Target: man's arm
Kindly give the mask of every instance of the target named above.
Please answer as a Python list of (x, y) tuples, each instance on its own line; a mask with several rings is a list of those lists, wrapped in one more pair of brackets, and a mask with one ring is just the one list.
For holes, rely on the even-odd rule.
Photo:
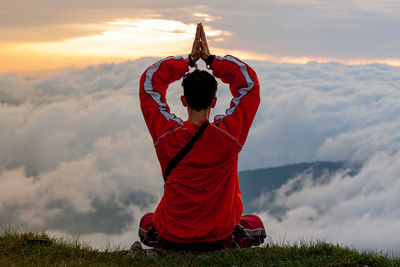
[(217, 115), (215, 118), (215, 122), (218, 127), (226, 132), (238, 141), (242, 145), (244, 145), (250, 128), (258, 108), (260, 101), (260, 88), (257, 76), (253, 69), (248, 66), (247, 64), (232, 56), (218, 57), (212, 56), (209, 49), (203, 27), (200, 24), (200, 36), (201, 40), (200, 44), (201, 50), (201, 57), (212, 70), (214, 76), (221, 79), (224, 83), (228, 83), (230, 86), (230, 90), (233, 98), (230, 104), (230, 108), (226, 110), (226, 115)]
[(245, 143), (247, 136), (256, 113), (260, 102), (260, 88), (257, 76), (253, 69), (243, 62), (232, 56), (227, 56), (223, 57), (217, 57), (212, 61), (211, 68), (215, 77), (220, 78), (225, 83), (229, 84), (231, 93), (233, 97), (231, 101), (230, 106), (226, 111), (224, 115), (219, 115), (215, 116), (215, 121), (217, 126), (228, 133), (238, 141), (242, 146)]
[[(184, 124), (181, 119), (170, 113), (170, 109), (166, 102), (166, 92), (169, 84), (183, 77), (188, 70), (188, 65), (195, 64), (200, 57), (200, 25), (198, 23), (195, 38), (193, 44), (191, 53), (189, 54), (188, 58), (184, 59), (181, 57), (169, 57), (161, 60), (149, 67), (142, 75), (140, 81), (140, 89), (139, 93), (140, 99), (141, 109), (148, 128), (152, 136), (154, 144), (156, 143), (159, 137), (163, 135), (167, 131)], [(168, 122), (172, 125), (167, 126)]]
[(148, 128), (151, 134), (154, 144), (158, 139), (164, 133), (167, 123), (172, 122), (171, 127), (175, 126), (184, 125), (181, 119), (170, 113), (170, 109), (166, 102), (166, 92), (169, 84), (183, 77), (188, 70), (188, 65), (182, 57), (170, 57), (161, 60), (149, 67), (142, 75), (140, 81), (140, 89), (139, 93), (141, 109)]

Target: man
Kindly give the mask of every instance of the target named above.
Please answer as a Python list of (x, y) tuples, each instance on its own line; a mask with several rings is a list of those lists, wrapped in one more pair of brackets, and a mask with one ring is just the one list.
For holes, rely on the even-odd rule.
[[(255, 72), (243, 62), (231, 56), (218, 57), (211, 54), (207, 42), (203, 26), (198, 24), (191, 54), (185, 60), (181, 57), (169, 57), (161, 60), (151, 66), (143, 73), (140, 83), (140, 97), (142, 113), (152, 137), (165, 181), (164, 194), (155, 212), (145, 214), (140, 222), (139, 235), (142, 242), (149, 246), (160, 248), (174, 248), (183, 249), (188, 248), (213, 249), (220, 248), (246, 247), (262, 244), (266, 235), (264, 227), (260, 219), (254, 215), (241, 216), (243, 208), (238, 178), (238, 155), (244, 144), (259, 104), (259, 83)], [(170, 113), (166, 100), (166, 92), (169, 84), (183, 77), (184, 94), (181, 98), (182, 105), (187, 108), (188, 120), (184, 121)], [(229, 84), (233, 98), (230, 106), (225, 115), (217, 115), (211, 124), (207, 127), (211, 109), (216, 105), (217, 82), (214, 76)], [(189, 66), (194, 67), (199, 58), (206, 62), (207, 67), (213, 71), (213, 76), (206, 71), (197, 70), (187, 74)], [(177, 155), (190, 140), (198, 133), (191, 149), (176, 164)], [(173, 167), (169, 166), (171, 161), (176, 163)]]

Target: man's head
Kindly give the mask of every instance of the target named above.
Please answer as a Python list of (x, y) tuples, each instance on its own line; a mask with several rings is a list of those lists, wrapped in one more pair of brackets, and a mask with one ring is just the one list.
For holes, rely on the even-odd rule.
[[(206, 109), (209, 107), (214, 108), (216, 100), (217, 82), (214, 76), (206, 71), (197, 69), (192, 72), (185, 75), (183, 79), (182, 85), (184, 90), (184, 97), (186, 102), (189, 107), (194, 110), (199, 111)], [(182, 101), (185, 105), (183, 99)]]

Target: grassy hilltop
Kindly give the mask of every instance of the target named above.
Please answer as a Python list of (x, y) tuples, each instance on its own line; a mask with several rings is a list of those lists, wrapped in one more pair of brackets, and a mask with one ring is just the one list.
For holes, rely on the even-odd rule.
[(154, 258), (143, 255), (128, 255), (123, 251), (108, 251), (102, 252), (81, 244), (76, 240), (67, 240), (51, 238), (47, 234), (19, 233), (6, 231), (0, 235), (0, 266), (230, 266), (349, 266), (400, 266), (400, 259), (391, 259), (382, 253), (366, 252), (361, 253), (351, 249), (325, 243), (303, 244), (290, 246), (270, 245), (260, 248), (229, 250), (203, 254), (176, 252), (161, 252)]

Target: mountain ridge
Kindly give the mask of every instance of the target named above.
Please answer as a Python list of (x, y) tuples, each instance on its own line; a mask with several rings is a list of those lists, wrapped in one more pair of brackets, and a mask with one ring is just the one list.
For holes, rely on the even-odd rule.
[(244, 206), (244, 213), (251, 213), (260, 211), (260, 207), (254, 201), (263, 194), (270, 193), (279, 188), (290, 180), (301, 174), (312, 174), (313, 180), (324, 183), (327, 183), (333, 175), (340, 171), (346, 171), (349, 176), (353, 176), (357, 174), (361, 167), (361, 166), (344, 161), (339, 161), (335, 162), (329, 161), (318, 161), (314, 162), (308, 162), (292, 164), (274, 167), (256, 169), (252, 170), (244, 170), (239, 172), (239, 182), (242, 194), (242, 199)]

